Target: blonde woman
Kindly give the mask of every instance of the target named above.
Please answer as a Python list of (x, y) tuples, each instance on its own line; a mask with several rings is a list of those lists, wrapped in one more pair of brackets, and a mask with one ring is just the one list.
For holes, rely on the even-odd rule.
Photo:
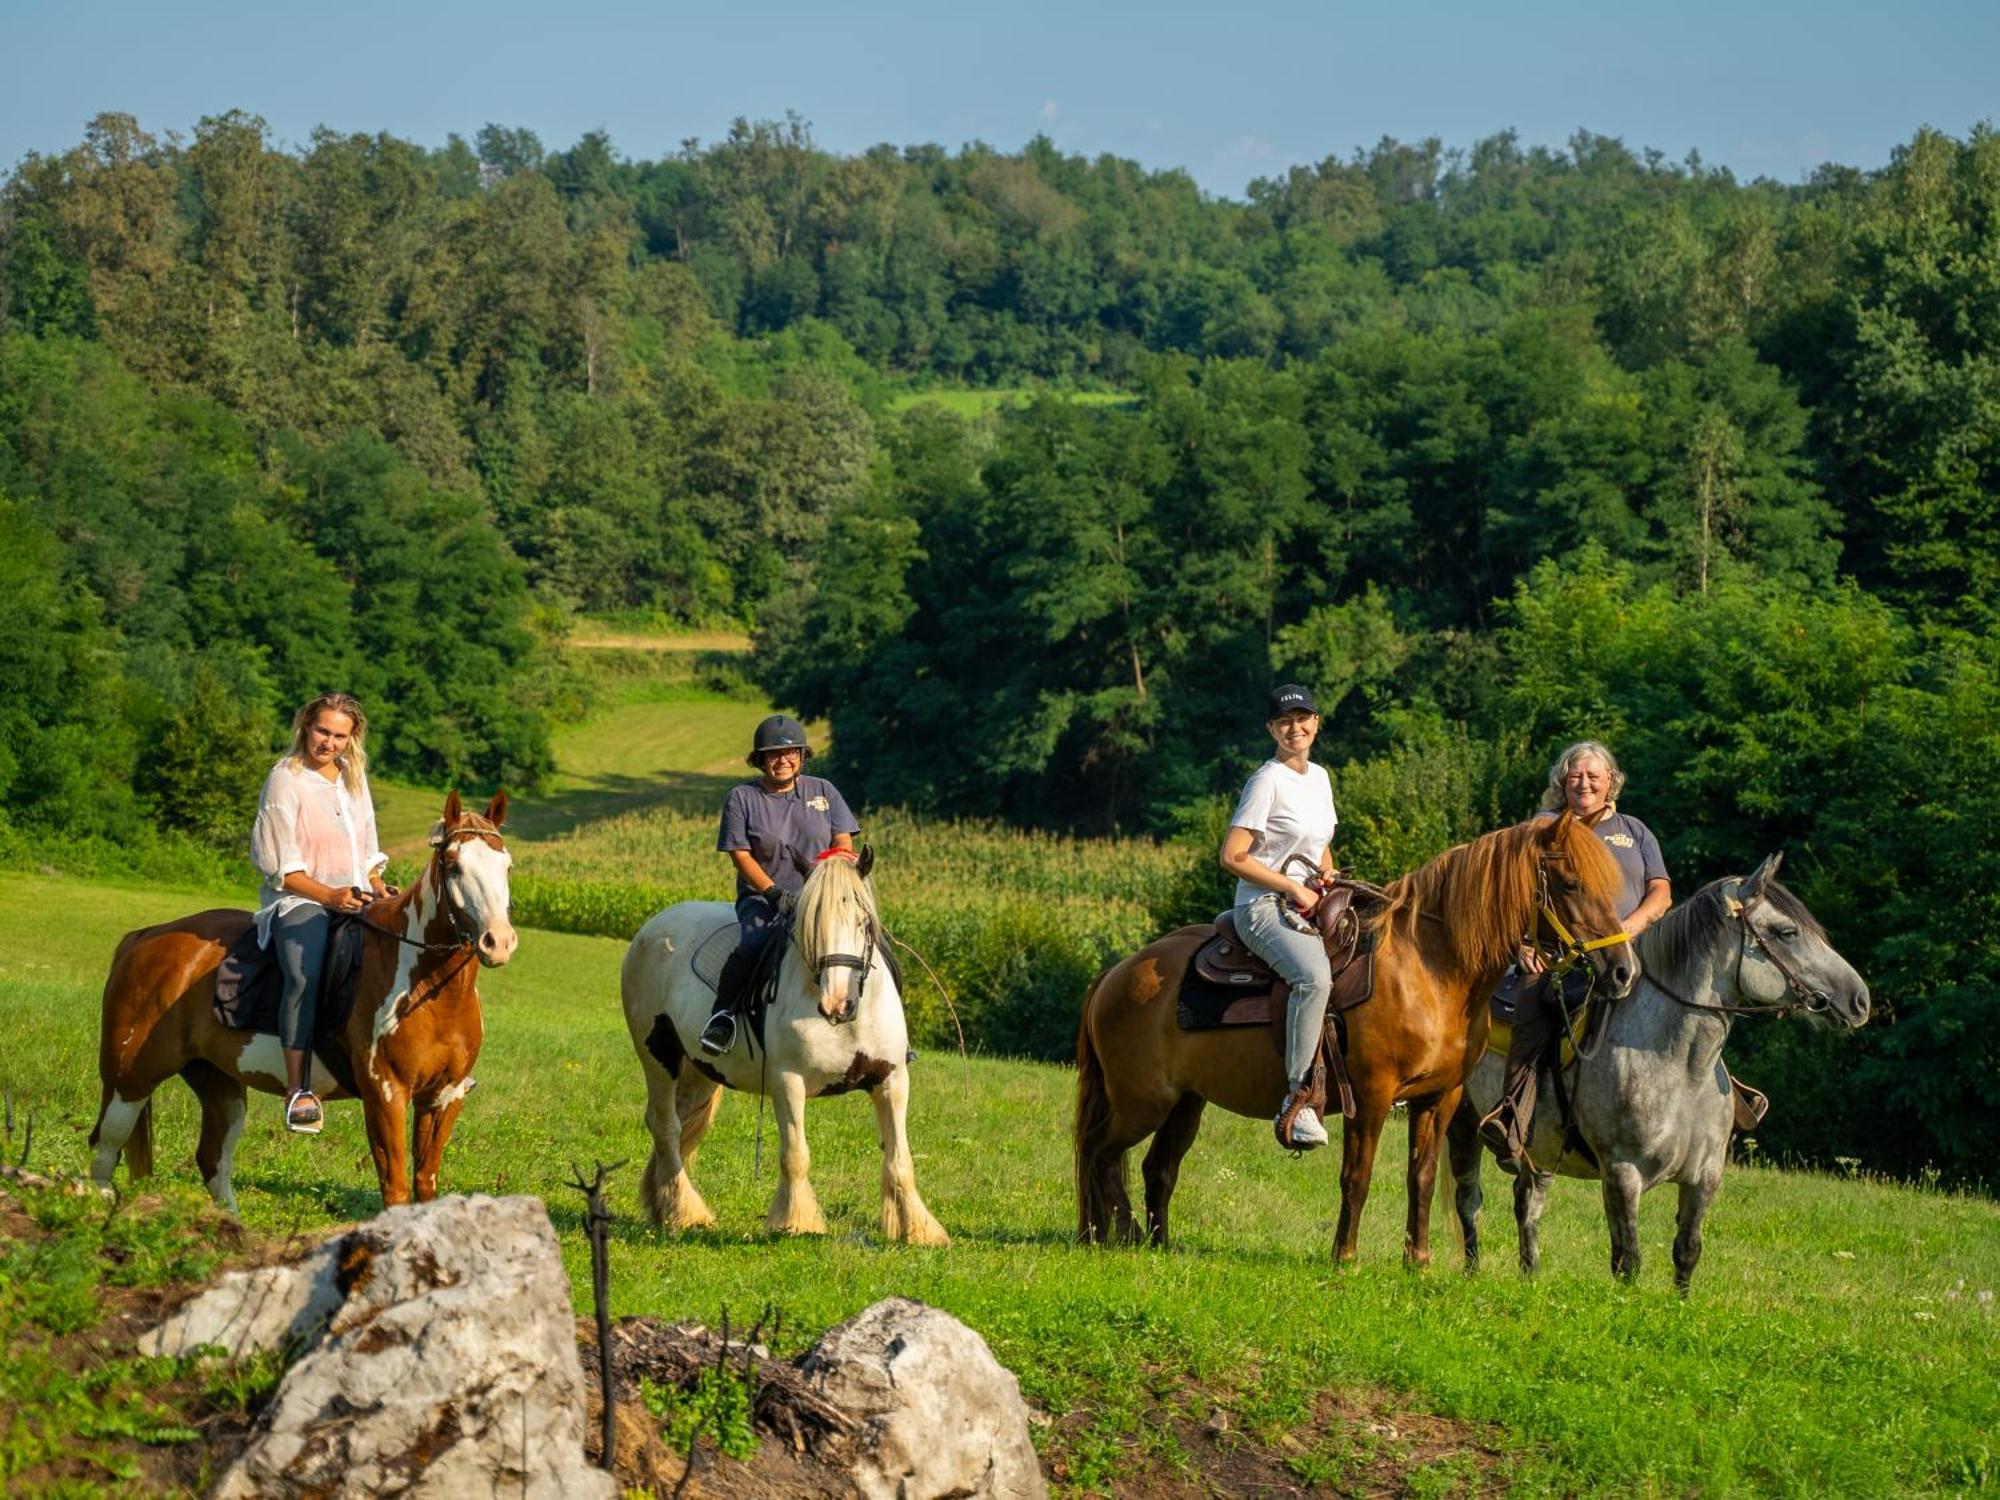
[(308, 1085), (307, 1063), (332, 911), (354, 912), (395, 893), (380, 878), (388, 857), (379, 850), (376, 821), (366, 775), (366, 715), (353, 695), (329, 692), (310, 700), (295, 715), (290, 749), (274, 766), (264, 785), (251, 838), (251, 858), (264, 879), (256, 922), (261, 946), (275, 946), (283, 978), (279, 1033), (287, 1072), (286, 1126), (295, 1133), (318, 1134), (324, 1124), (321, 1103)]

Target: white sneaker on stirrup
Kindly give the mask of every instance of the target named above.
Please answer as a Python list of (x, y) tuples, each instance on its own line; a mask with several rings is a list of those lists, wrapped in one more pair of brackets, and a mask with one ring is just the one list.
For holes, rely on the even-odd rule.
[[(1300, 1108), (1290, 1126), (1290, 1145), (1292, 1149), (1308, 1150), (1327, 1144), (1329, 1138), (1315, 1111), (1309, 1105)], [(1274, 1124), (1282, 1121), (1292, 1102), (1292, 1096), (1288, 1094)]]

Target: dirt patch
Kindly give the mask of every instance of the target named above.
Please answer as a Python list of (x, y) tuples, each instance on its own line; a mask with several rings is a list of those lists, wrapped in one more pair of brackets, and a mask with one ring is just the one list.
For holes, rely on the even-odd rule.
[[(1313, 1401), (1310, 1418), (1282, 1432), (1245, 1432), (1227, 1402), (1195, 1388), (1178, 1391), (1173, 1405), (1158, 1403), (1141, 1424), (1152, 1438), (1110, 1458), (1086, 1436), (1090, 1419), (1080, 1412), (1053, 1418), (1038, 1413), (1044, 1469), (1051, 1482), (1137, 1500), (1195, 1495), (1391, 1497), (1412, 1494), (1492, 1495), (1506, 1490), (1509, 1473), (1498, 1431), (1424, 1412), (1390, 1395), (1357, 1390), (1326, 1391)], [(847, 1459), (860, 1435), (816, 1398), (792, 1361), (773, 1359), (755, 1341), (730, 1340), (706, 1328), (672, 1326), (645, 1317), (615, 1322), (611, 1339), (618, 1402), (614, 1419), (614, 1474), (621, 1487), (662, 1496), (675, 1494), (690, 1458), (687, 1451), (670, 1451), (661, 1439), (661, 1424), (639, 1397), (639, 1380), (693, 1390), (703, 1371), (725, 1363), (750, 1385), (758, 1450), (743, 1463), (720, 1454), (705, 1437), (693, 1445), (694, 1474), (682, 1494), (730, 1500), (767, 1495), (792, 1500), (842, 1492)], [(588, 1390), (587, 1454), (595, 1463), (602, 1450), (595, 1325), (579, 1319), (578, 1339)], [(1092, 1471), (1085, 1472), (1081, 1455), (1089, 1447), (1095, 1456)]]

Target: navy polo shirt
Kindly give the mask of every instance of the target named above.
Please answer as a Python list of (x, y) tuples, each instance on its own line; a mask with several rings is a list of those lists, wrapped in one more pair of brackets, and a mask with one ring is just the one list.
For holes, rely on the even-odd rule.
[[(747, 850), (778, 887), (796, 893), (801, 889), (817, 857), (832, 846), (835, 835), (859, 832), (858, 824), (840, 792), (824, 778), (801, 774), (787, 793), (767, 793), (758, 779), (734, 786), (723, 807), (717, 849), (724, 852)], [(752, 893), (752, 886), (738, 872), (737, 899)]]

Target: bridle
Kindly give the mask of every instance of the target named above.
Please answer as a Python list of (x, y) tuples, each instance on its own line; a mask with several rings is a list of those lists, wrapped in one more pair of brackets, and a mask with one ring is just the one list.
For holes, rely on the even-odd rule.
[[(857, 1016), (880, 944), (878, 925), (871, 921), (865, 924), (866, 945), (863, 954), (836, 952), (821, 955), (815, 969), (815, 979), (824, 987), (826, 971), (836, 968), (848, 968), (856, 971), (857, 975), (846, 1006), (832, 1024), (840, 1025), (851, 1023)], [(835, 858), (858, 864), (858, 857), (853, 850), (829, 848), (816, 857), (815, 863)]]
[[(452, 942), (431, 942), (411, 938), (399, 931), (370, 920), (364, 910), (353, 914), (353, 920), (367, 928), (425, 953), (449, 953), (469, 950), (477, 946), (478, 932), (468, 927), (469, 915), (462, 904), (454, 901), (447, 890), (443, 892), (445, 906), (456, 940)], [(465, 811), (457, 823), (447, 830), (441, 821), (433, 827), (427, 841), (441, 864), (444, 850), (456, 843), (473, 838), (492, 837), (504, 852), (505, 846), (499, 828), (481, 815)]]
[(1540, 916), (1557, 939), (1557, 954), (1553, 962), (1547, 965), (1546, 972), (1558, 979), (1586, 961), (1590, 953), (1632, 941), (1631, 935), (1622, 929), (1612, 934), (1590, 939), (1580, 939), (1572, 934), (1556, 912), (1549, 884), (1548, 860), (1539, 861), (1537, 899)]
[[(1742, 967), (1747, 954), (1753, 946), (1781, 975), (1794, 999), (1787, 1002), (1734, 1005), (1695, 1001), (1680, 994), (1654, 974), (1646, 976), (1666, 996), (1686, 1008), (1733, 1016), (1739, 1015), (1785, 1017), (1795, 1012), (1822, 1013), (1828, 1010), (1831, 999), (1806, 985), (1771, 946), (1760, 936), (1749, 919), (1749, 912), (1766, 898), (1761, 891), (1746, 902), (1730, 894), (1723, 895), (1728, 917), (1740, 924), (1741, 936), (1736, 962), (1735, 991), (1743, 994)], [(1741, 889), (1741, 879), (1734, 883), (1737, 890)]]

